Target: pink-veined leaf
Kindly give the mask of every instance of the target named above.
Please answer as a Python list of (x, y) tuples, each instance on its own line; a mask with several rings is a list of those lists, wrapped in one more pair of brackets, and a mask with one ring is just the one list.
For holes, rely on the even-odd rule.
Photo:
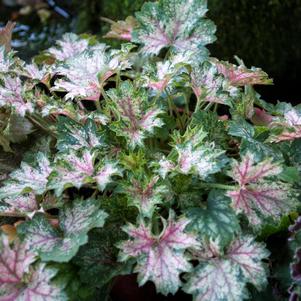
[(272, 137), (272, 142), (278, 142), (295, 140), (296, 139), (301, 138), (301, 113), (295, 109), (292, 109), (287, 112), (284, 115), (285, 122), (284, 126), (285, 126), (284, 130), (280, 134), (275, 137)]
[(10, 198), (19, 196), (24, 192), (33, 191), (34, 193), (39, 195), (44, 193), (46, 190), (46, 186), (48, 181), (48, 177), (52, 170), (50, 163), (47, 157), (44, 153), (39, 152), (36, 156), (36, 163), (32, 165), (26, 162), (22, 162), (20, 168), (16, 170), (11, 173), (9, 179), (4, 182), (2, 187), (0, 187), (0, 199)]
[(138, 180), (134, 179), (128, 183), (122, 185), (122, 191), (128, 196), (128, 200), (129, 204), (136, 206), (139, 210), (142, 215), (147, 217), (151, 217), (156, 206), (156, 205), (162, 203), (163, 198), (167, 201), (169, 192), (168, 187), (160, 182), (159, 176), (154, 176), (156, 177), (142, 179)]
[(115, 22), (109, 19), (105, 18), (101, 18), (102, 20), (111, 24), (111, 26), (110, 31), (103, 37), (106, 38), (111, 38), (123, 40), (127, 41), (131, 41), (132, 37), (132, 33), (133, 29), (137, 26), (137, 22), (135, 18), (131, 16), (129, 16), (124, 20), (126, 21), (119, 21)]
[(268, 257), (269, 253), (262, 244), (255, 242), (253, 237), (248, 236), (236, 239), (232, 242), (224, 254), (209, 242), (208, 250), (200, 251), (199, 264), (191, 274), (187, 283), (184, 288), (185, 291), (194, 295), (194, 301), (239, 301), (250, 298), (246, 286), (247, 283), (253, 284), (258, 290), (263, 289), (267, 282), (266, 268), (262, 260)]
[(219, 73), (223, 75), (230, 83), (230, 84), (234, 86), (257, 85), (267, 85), (272, 84), (272, 81), (265, 72), (258, 68), (253, 67), (250, 69), (247, 68), (242, 64), (238, 66), (227, 62), (219, 61), (215, 58), (213, 61), (217, 68)]
[(203, 65), (194, 67), (191, 74), (191, 83), (193, 91), (197, 98), (201, 101), (213, 103), (228, 104), (232, 96), (234, 96), (238, 93), (237, 89), (230, 86), (229, 81), (222, 76), (218, 74), (217, 68), (211, 63), (204, 63)]
[(69, 58), (71, 58), (81, 53), (87, 49), (88, 47), (88, 40), (84, 39), (82, 39), (77, 35), (73, 33), (65, 33), (62, 38), (62, 40), (57, 41), (57, 43), (58, 47), (52, 47), (47, 51), (51, 54), (59, 61), (63, 61)]
[(79, 188), (86, 184), (96, 183), (100, 190), (104, 190), (107, 185), (112, 181), (111, 177), (114, 175), (121, 175), (121, 170), (117, 167), (117, 163), (113, 163), (105, 160), (98, 164), (97, 168), (94, 167), (94, 161), (95, 153), (94, 153), (84, 148), (83, 152), (70, 151), (68, 154), (64, 153), (57, 157), (57, 162), (55, 170), (51, 175), (48, 187), (50, 189), (54, 189), (57, 196), (60, 196), (67, 187), (74, 187)]
[(163, 113), (163, 111), (156, 107), (150, 105), (148, 101), (147, 91), (140, 89), (136, 89), (131, 82), (127, 81), (126, 82), (122, 82), (118, 89), (110, 89), (107, 93), (111, 100), (110, 107), (115, 112), (117, 121), (112, 124), (112, 128), (118, 136), (122, 136), (125, 137), (131, 147), (134, 148), (139, 145), (143, 145), (143, 140), (152, 134), (156, 127), (161, 127), (163, 124), (162, 120), (157, 116)]
[(156, 287), (157, 291), (165, 295), (169, 293), (175, 294), (181, 284), (180, 277), (180, 273), (190, 271), (192, 267), (184, 253), (186, 249), (200, 246), (198, 242), (193, 234), (184, 233), (185, 226), (189, 223), (189, 220), (183, 218), (177, 221), (174, 220), (173, 214), (170, 214), (168, 221), (164, 221), (164, 228), (161, 234), (155, 236), (151, 230), (151, 225), (147, 226), (143, 222), (137, 227), (130, 225), (124, 227), (124, 231), (129, 235), (130, 239), (119, 244), (119, 248), (121, 249), (120, 260), (123, 261), (133, 257), (137, 260), (137, 264), (135, 270), (138, 274), (139, 285), (143, 285), (149, 280), (154, 282)]
[(157, 91), (162, 92), (167, 88), (171, 87), (181, 80), (181, 75), (189, 73), (188, 68), (185, 68), (186, 65), (192, 62), (195, 53), (188, 51), (186, 52), (177, 54), (172, 56), (169, 60), (157, 62), (156, 64), (150, 64), (143, 68), (143, 72), (141, 78), (145, 86), (152, 89)]
[(63, 209), (60, 210), (59, 219), (60, 230), (54, 228), (44, 215), (39, 213), (34, 216), (33, 219), (22, 224), (18, 228), (18, 233), (23, 236), (25, 240), (31, 248), (38, 252), (43, 261), (67, 262), (76, 254), (80, 246), (88, 242), (88, 237), (87, 233), (94, 228), (103, 226), (107, 215), (104, 211), (99, 209), (100, 205), (99, 201), (94, 199), (80, 200), (76, 199), (72, 204), (66, 204)]
[(136, 13), (136, 17), (139, 24), (132, 32), (132, 41), (143, 45), (142, 51), (147, 54), (158, 54), (162, 48), (169, 47), (178, 52), (182, 52), (188, 50), (201, 52), (204, 57), (208, 54), (205, 48), (207, 44), (214, 42), (215, 38), (214, 34), (216, 29), (213, 22), (205, 18), (207, 10), (207, 5), (206, 1), (192, 0), (187, 1), (181, 0), (170, 1), (168, 0), (161, 0), (155, 3), (149, 2), (145, 3), (140, 12)]
[(3, 79), (3, 86), (0, 85), (0, 107), (11, 108), (19, 115), (24, 116), (26, 112), (31, 112), (33, 111), (33, 107), (31, 103), (25, 101), (25, 100), (22, 95), (22, 84), (20, 79), (16, 77), (12, 77), (8, 76)]
[(253, 226), (259, 226), (263, 217), (268, 217), (275, 220), (280, 218), (281, 215), (288, 213), (296, 206), (294, 198), (289, 196), (289, 185), (285, 183), (271, 181), (269, 178), (281, 174), (282, 169), (278, 164), (272, 163), (270, 159), (261, 162), (256, 164), (253, 155), (249, 153), (242, 158), (241, 163), (235, 162), (232, 168), (230, 175), (239, 185), (238, 189), (232, 191), (228, 191), (228, 196), (230, 196), (232, 200), (232, 205), (237, 213), (243, 212)]
[(130, 44), (126, 44), (121, 47), (121, 50), (107, 51), (107, 46), (103, 44), (99, 44), (99, 45), (92, 47), (81, 53), (66, 60), (63, 65), (58, 66), (55, 71), (66, 78), (59, 79), (55, 81), (55, 86), (51, 89), (54, 91), (66, 91), (67, 93), (65, 97), (67, 99), (85, 99), (97, 102), (101, 94), (101, 89), (105, 81), (119, 70), (127, 69), (130, 65), (127, 57), (134, 46)]
[(35, 212), (39, 210), (39, 206), (34, 193), (27, 193), (29, 194), (19, 195), (17, 196), (4, 199), (4, 201), (8, 206), (4, 212), (7, 213), (19, 213), (24, 214), (30, 217), (32, 217), (35, 213)]
[(51, 279), (56, 275), (57, 271), (52, 268), (47, 268), (42, 262), (31, 266), (36, 259), (36, 255), (30, 251), (26, 244), (15, 241), (14, 242), (13, 246), (10, 246), (7, 238), (2, 234), (0, 245), (0, 300), (7, 301), (35, 301), (39, 300), (50, 301), (64, 301), (68, 299), (63, 291), (64, 286), (65, 285), (51, 282)]

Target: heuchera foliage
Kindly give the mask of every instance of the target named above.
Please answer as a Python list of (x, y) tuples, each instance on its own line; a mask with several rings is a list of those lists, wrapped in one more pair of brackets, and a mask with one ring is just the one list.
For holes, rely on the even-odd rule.
[[(107, 300), (115, 276), (135, 273), (140, 287), (150, 280), (160, 294), (166, 295), (184, 291), (196, 301), (285, 300), (298, 300), (301, 290), (301, 268), (300, 217), (290, 229), (290, 251), (283, 265), (273, 244), (275, 234), (282, 236), (298, 216), (301, 162), (301, 107), (285, 103), (267, 104), (256, 91), (256, 85), (272, 84), (267, 74), (259, 68), (247, 68), (239, 58), (236, 65), (210, 57), (206, 45), (215, 41), (215, 25), (206, 18), (207, 6), (206, 0), (161, 0), (144, 4), (140, 12), (124, 21), (112, 22), (112, 29), (105, 37), (127, 41), (115, 50), (88, 35), (65, 34), (56, 44), (27, 63), (18, 58), (10, 45), (13, 24), (9, 23), (0, 33), (0, 221), (0, 300)], [(286, 280), (277, 276), (287, 274)]]

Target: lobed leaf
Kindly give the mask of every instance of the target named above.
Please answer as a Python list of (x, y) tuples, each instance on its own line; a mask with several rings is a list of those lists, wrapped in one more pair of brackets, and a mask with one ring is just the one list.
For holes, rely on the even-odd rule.
[(43, 194), (46, 190), (46, 186), (48, 181), (48, 177), (52, 170), (48, 157), (43, 153), (39, 152), (36, 156), (36, 164), (30, 164), (22, 161), (20, 168), (12, 172), (8, 180), (4, 181), (3, 185), (0, 189), (0, 199), (10, 198), (17, 197), (25, 192), (31, 191), (38, 195)]
[(58, 132), (57, 149), (60, 151), (78, 150), (82, 148), (91, 148), (91, 149), (104, 147), (103, 135), (99, 132), (94, 121), (91, 119), (87, 119), (84, 125), (78, 123), (69, 118), (59, 117), (58, 122)]
[(296, 205), (294, 198), (289, 195), (290, 186), (287, 184), (279, 182), (272, 182), (269, 178), (280, 174), (282, 170), (278, 164), (272, 163), (270, 159), (268, 159), (257, 164), (255, 163), (253, 154), (248, 154), (242, 158), (242, 163), (235, 162), (232, 168), (230, 175), (239, 185), (238, 189), (233, 191), (229, 191), (228, 194), (232, 199), (232, 204), (236, 212), (243, 212), (253, 226), (259, 226), (261, 222), (261, 217), (268, 217), (277, 220), (286, 213), (288, 213), (294, 209)]
[(184, 253), (187, 248), (200, 246), (194, 235), (185, 233), (184, 229), (190, 221), (184, 218), (177, 221), (173, 220), (172, 214), (171, 214), (160, 235), (156, 235), (152, 234), (150, 226), (145, 225), (142, 221), (138, 227), (131, 225), (124, 227), (124, 231), (129, 235), (130, 239), (118, 245), (121, 250), (120, 260), (124, 261), (132, 257), (137, 261), (135, 272), (138, 272), (138, 277), (139, 285), (143, 285), (149, 280), (153, 281), (156, 287), (157, 291), (165, 295), (169, 293), (175, 294), (181, 284), (180, 277), (180, 273), (190, 271), (192, 267)]
[(221, 300), (238, 301), (248, 299), (249, 295), (245, 285), (248, 283), (253, 284), (259, 290), (263, 289), (267, 282), (265, 266), (262, 260), (266, 258), (269, 254), (262, 244), (255, 242), (253, 238), (248, 236), (244, 236), (233, 241), (228, 248), (225, 254), (213, 253), (211, 258), (200, 259), (201, 261), (189, 278), (188, 282), (185, 286), (185, 291), (194, 295), (194, 300), (199, 301), (223, 301)]
[(28, 221), (22, 224), (18, 228), (18, 232), (23, 235), (26, 242), (32, 249), (38, 252), (43, 261), (67, 262), (76, 254), (80, 246), (88, 242), (88, 236), (87, 234), (91, 229), (103, 226), (107, 215), (105, 212), (99, 209), (100, 204), (97, 200), (89, 199), (87, 200), (76, 200), (70, 205), (65, 205), (59, 215), (59, 223), (60, 229), (55, 229), (43, 214), (36, 214), (31, 221)]
[(16, 77), (12, 77), (8, 76), (3, 79), (3, 83), (2, 87), (0, 84), (0, 107), (11, 108), (19, 115), (24, 117), (27, 111), (28, 112), (33, 112), (33, 107), (31, 103), (25, 101), (25, 100), (22, 95), (22, 84), (20, 79)]
[(63, 290), (65, 285), (52, 282), (51, 279), (56, 275), (57, 271), (56, 269), (47, 267), (44, 263), (38, 263), (33, 266), (31, 265), (36, 259), (35, 254), (28, 250), (28, 246), (15, 241), (13, 247), (10, 246), (6, 237), (2, 235), (0, 247), (1, 251), (0, 260), (0, 300), (5, 300), (24, 301), (22, 300), (34, 301), (38, 300), (53, 301), (57, 300), (62, 301), (67, 300), (67, 297)]
[(207, 54), (206, 45), (215, 41), (215, 27), (213, 22), (205, 18), (207, 10), (206, 1), (192, 0), (187, 1), (179, 0), (161, 0), (157, 2), (148, 2), (144, 4), (140, 12), (136, 13), (136, 17), (139, 24), (132, 32), (132, 41), (143, 45), (142, 51), (146, 54), (158, 54), (161, 49), (168, 47), (177, 52), (182, 52), (188, 50), (200, 52), (204, 58)]

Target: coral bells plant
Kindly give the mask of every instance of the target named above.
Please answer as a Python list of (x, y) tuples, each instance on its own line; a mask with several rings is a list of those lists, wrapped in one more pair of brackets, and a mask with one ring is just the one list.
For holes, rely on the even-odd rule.
[(89, 35), (65, 34), (57, 44), (36, 57), (29, 63), (23, 62), (10, 47), (11, 23), (1, 31), (3, 45), (0, 50), (0, 169), (1, 173), (0, 196), (1, 237), (0, 242), (0, 300), (109, 300), (111, 290), (118, 276), (134, 274), (140, 287), (151, 281), (158, 294), (172, 295), (181, 290), (196, 301), (279, 300), (298, 300), (300, 292), (300, 217), (298, 220), (301, 161), (301, 106), (293, 107), (287, 103), (267, 104), (256, 91), (256, 85), (267, 85), (272, 83), (267, 74), (258, 68), (247, 68), (239, 58), (236, 65), (210, 57), (206, 45), (215, 41), (215, 24), (206, 18), (207, 2), (202, 0), (161, 0), (145, 3), (140, 12), (124, 21), (113, 22), (111, 30), (107, 36), (127, 41), (118, 49), (113, 49)]

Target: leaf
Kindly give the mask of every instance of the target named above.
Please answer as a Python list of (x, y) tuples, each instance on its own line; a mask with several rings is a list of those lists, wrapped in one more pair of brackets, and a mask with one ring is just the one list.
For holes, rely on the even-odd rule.
[(9, 140), (10, 141), (14, 143), (18, 143), (22, 142), (27, 139), (27, 136), (33, 132), (33, 127), (32, 123), (27, 120), (26, 118), (22, 117), (19, 115), (11, 114), (6, 127), (4, 131), (4, 133)]
[(157, 205), (161, 203), (163, 199), (167, 198), (167, 193), (168, 195), (169, 190), (166, 185), (162, 184), (159, 180), (158, 176), (150, 178), (139, 179), (141, 180), (134, 179), (129, 182), (122, 185), (122, 192), (128, 196), (128, 203), (137, 207), (142, 215), (151, 218), (154, 211)]
[(103, 135), (97, 129), (96, 125), (92, 119), (87, 119), (84, 125), (78, 123), (69, 118), (59, 117), (58, 120), (58, 133), (57, 148), (59, 151), (78, 150), (84, 147), (93, 149), (94, 148), (99, 148), (104, 147)]
[(0, 189), (0, 199), (10, 198), (13, 197), (17, 197), (24, 192), (34, 191), (33, 192), (39, 195), (44, 193), (46, 191), (47, 179), (52, 170), (50, 163), (47, 157), (44, 153), (40, 152), (36, 154), (36, 160), (35, 164), (30, 164), (22, 161), (20, 168), (12, 172), (8, 180), (4, 181), (4, 185)]
[(297, 109), (291, 109), (284, 114), (285, 123), (284, 126), (284, 131), (282, 128), (282, 132), (275, 137), (272, 137), (271, 141), (273, 142), (277, 142), (278, 143), (284, 141), (291, 141), (296, 139), (301, 138), (301, 112), (296, 110)]
[(59, 66), (56, 71), (60, 75), (66, 77), (64, 78), (56, 80), (53, 88), (50, 89), (53, 91), (64, 91), (68, 93), (65, 96), (66, 99), (85, 99), (94, 101), (98, 101), (100, 97), (103, 84), (106, 80), (119, 70), (122, 70), (128, 68), (128, 62), (121, 62), (126, 54), (131, 50), (129, 49), (124, 49), (111, 54), (106, 51), (107, 46), (103, 44), (99, 44), (99, 45), (67, 59), (64, 64)]
[(16, 24), (16, 23), (9, 21), (8, 21), (5, 27), (0, 29), (0, 46), (4, 46), (6, 51), (8, 52), (11, 50), (11, 46), (12, 34), (14, 28)]
[(171, 56), (169, 60), (161, 61), (154, 64), (149, 64), (144, 67), (142, 72), (141, 78), (145, 86), (154, 90), (162, 92), (166, 89), (171, 90), (169, 89), (183, 82), (183, 75), (189, 73), (187, 65), (192, 62), (194, 54), (188, 51), (188, 52), (176, 54)]
[(278, 220), (281, 216), (293, 211), (296, 206), (294, 198), (288, 194), (290, 188), (289, 184), (268, 180), (270, 178), (281, 174), (282, 170), (279, 164), (272, 163), (270, 158), (257, 164), (256, 165), (253, 154), (248, 154), (243, 157), (241, 163), (235, 162), (232, 168), (230, 175), (239, 185), (238, 189), (228, 192), (228, 196), (232, 197), (232, 204), (236, 212), (243, 212), (253, 226), (259, 226), (262, 222), (262, 217), (268, 217), (274, 220)]
[(216, 148), (214, 142), (208, 143), (203, 141), (207, 134), (200, 127), (196, 127), (186, 132), (183, 137), (177, 137), (175, 134), (174, 140), (181, 140), (177, 142), (174, 148), (177, 154), (177, 162), (162, 160), (159, 162), (160, 166), (158, 173), (164, 175), (170, 171), (178, 172), (182, 174), (197, 174), (200, 178), (205, 179), (210, 175), (219, 172), (223, 166), (227, 163), (228, 159), (224, 155), (224, 151)]
[(267, 74), (259, 68), (252, 67), (251, 69), (246, 68), (242, 63), (238, 66), (227, 62), (220, 61), (216, 59), (212, 59), (213, 63), (215, 64), (217, 68), (219, 73), (223, 75), (233, 86), (258, 85), (269, 85), (273, 83), (273, 80), (269, 79), (268, 74)]
[(241, 137), (242, 139), (240, 146), (240, 152), (243, 156), (250, 152), (254, 154), (256, 160), (262, 160), (267, 157), (271, 157), (275, 158), (279, 160), (283, 159), (282, 153), (277, 150), (267, 143), (261, 141), (255, 137), (255, 128), (249, 123), (242, 118), (238, 118), (235, 120), (229, 122), (229, 128), (228, 133), (235, 137)]
[(87, 49), (88, 47), (88, 40), (84, 39), (82, 39), (77, 35), (73, 33), (65, 33), (62, 38), (62, 40), (58, 41), (57, 42), (58, 47), (51, 47), (47, 52), (54, 56), (57, 60), (61, 61), (65, 61), (66, 59), (71, 58), (81, 53)]
[(144, 4), (140, 12), (136, 13), (136, 16), (139, 26), (132, 31), (132, 41), (143, 45), (142, 51), (147, 54), (158, 54), (162, 48), (169, 47), (177, 52), (188, 51), (186, 50), (199, 51), (203, 56), (207, 55), (206, 45), (215, 41), (215, 26), (213, 22), (205, 18), (207, 10), (206, 1), (192, 0), (188, 2), (183, 0), (161, 0), (155, 3), (149, 2)]
[(79, 267), (80, 271), (79, 272), (80, 277), (83, 282), (97, 287), (101, 287), (110, 281), (114, 277), (122, 274), (126, 272), (127, 274), (131, 272), (127, 268), (127, 266), (122, 263), (117, 262), (117, 251), (115, 244), (122, 239), (124, 239), (125, 234), (119, 230), (119, 225), (113, 224), (108, 224), (105, 228), (92, 230), (89, 234), (89, 242), (80, 248), (78, 253), (73, 260)]
[(44, 263), (39, 263), (32, 266), (31, 265), (36, 259), (35, 254), (28, 250), (28, 246), (21, 244), (17, 241), (15, 241), (13, 247), (10, 246), (6, 237), (2, 234), (0, 246), (1, 251), (0, 258), (0, 300), (13, 300), (17, 301), (28, 300), (28, 301), (43, 300), (51, 301), (58, 300), (68, 300), (63, 290), (64, 286), (65, 285), (51, 282), (51, 279), (56, 275), (57, 271), (56, 269), (46, 267)]
[(138, 273), (138, 279), (139, 285), (143, 285), (149, 280), (153, 281), (156, 287), (158, 293), (166, 295), (170, 293), (174, 294), (178, 289), (181, 284), (180, 277), (180, 273), (190, 271), (192, 267), (188, 261), (184, 253), (187, 248), (200, 246), (194, 235), (185, 233), (184, 229), (190, 221), (184, 218), (177, 221), (173, 221), (173, 214), (170, 214), (168, 221), (164, 221), (164, 228), (160, 235), (156, 235), (152, 234), (151, 227), (146, 225), (142, 222), (138, 227), (132, 225), (128, 225), (122, 229), (129, 235), (130, 239), (121, 243), (118, 247), (121, 249), (120, 260), (124, 261), (132, 257), (138, 262), (134, 271)]
[(14, 54), (12, 51), (7, 53), (5, 47), (0, 45), (0, 76), (2, 77), (3, 76), (1, 73), (5, 73), (9, 72), (14, 63), (13, 54)]
[[(28, 215), (30, 218), (38, 209), (39, 211), (39, 206), (35, 196), (34, 193), (28, 193), (30, 194), (20, 195), (13, 197), (4, 199), (4, 202), (9, 206), (5, 212), (9, 212), (14, 213), (14, 212)], [(2, 211), (1, 208), (0, 211)]]
[(142, 89), (136, 89), (131, 82), (127, 81), (121, 83), (118, 89), (111, 89), (106, 94), (110, 97), (111, 101), (108, 105), (111, 110), (113, 109), (117, 120), (110, 128), (119, 136), (124, 136), (131, 148), (143, 145), (143, 140), (153, 134), (156, 127), (161, 127), (163, 124), (162, 120), (157, 116), (163, 113), (163, 111), (156, 107), (149, 104), (148, 100), (147, 91)]
[(187, 216), (191, 222), (187, 227), (187, 230), (196, 232), (200, 239), (218, 240), (222, 247), (227, 246), (234, 238), (235, 234), (237, 234), (240, 230), (239, 222), (233, 210), (230, 206), (228, 199), (224, 195), (224, 194), (216, 190), (212, 190), (209, 194), (207, 202), (202, 208), (191, 208), (187, 210)]
[[(214, 251), (211, 257), (204, 259), (200, 258), (201, 262), (195, 269), (184, 289), (188, 293), (193, 294), (196, 301), (220, 301), (224, 300), (233, 301), (239, 301), (250, 298), (245, 285), (248, 283), (253, 284), (259, 290), (263, 289), (267, 283), (265, 267), (262, 260), (266, 258), (269, 254), (262, 244), (255, 242), (251, 236), (246, 236), (233, 241), (227, 250), (224, 256)], [(209, 246), (209, 250), (215, 249)]]
[(69, 153), (63, 153), (57, 157), (56, 163), (54, 171), (50, 176), (48, 186), (49, 189), (54, 189), (57, 196), (60, 196), (67, 187), (74, 187), (79, 188), (86, 184), (96, 182), (100, 190), (104, 190), (108, 183), (111, 182), (111, 177), (114, 175), (121, 175), (121, 170), (117, 167), (117, 163), (114, 163), (104, 160), (99, 163), (97, 168), (94, 168), (95, 153), (85, 149), (81, 152), (70, 151)]
[(225, 78), (218, 74), (217, 68), (213, 65), (205, 61), (201, 66), (194, 66), (192, 70), (191, 77), (191, 85), (194, 93), (199, 100), (199, 101), (213, 103), (225, 104), (229, 104), (232, 97), (237, 95), (238, 91), (230, 87), (228, 82)]
[(111, 38), (123, 40), (127, 41), (131, 41), (132, 37), (132, 33), (133, 29), (137, 26), (137, 22), (135, 18), (131, 16), (129, 16), (124, 20), (126, 21), (119, 21), (115, 22), (109, 19), (101, 17), (103, 18), (100, 19), (111, 24), (111, 27), (109, 32), (105, 35), (104, 34), (104, 38)]
[(107, 215), (105, 212), (99, 209), (100, 205), (99, 201), (92, 199), (87, 200), (76, 200), (70, 205), (65, 205), (59, 215), (59, 223), (60, 229), (55, 229), (46, 218), (43, 214), (36, 214), (31, 221), (23, 222), (18, 228), (18, 233), (22, 235), (24, 239), (32, 249), (38, 252), (43, 261), (67, 262), (76, 254), (80, 246), (88, 242), (88, 236), (87, 234), (91, 229), (103, 226)]
[(19, 115), (23, 117), (24, 117), (26, 112), (33, 112), (33, 107), (31, 103), (25, 101), (25, 100), (22, 95), (22, 84), (20, 79), (16, 77), (15, 78), (8, 76), (4, 77), (2, 87), (0, 84), (0, 107), (11, 108)]

